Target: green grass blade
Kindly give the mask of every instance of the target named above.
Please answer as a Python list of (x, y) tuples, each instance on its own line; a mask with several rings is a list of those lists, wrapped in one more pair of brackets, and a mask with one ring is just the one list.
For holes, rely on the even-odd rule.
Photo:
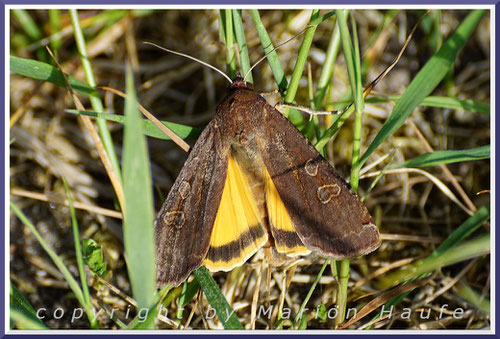
[[(56, 68), (46, 63), (35, 60), (16, 57), (17, 56), (10, 56), (10, 71), (24, 76), (38, 80), (47, 81), (61, 87), (66, 88), (66, 84), (62, 73)], [(93, 88), (82, 82), (70, 76), (67, 76), (69, 83), (75, 92), (86, 96), (97, 95), (97, 91)]]
[(194, 280), (190, 283), (188, 285), (185, 281), (186, 287), (181, 293), (181, 294), (178, 299), (178, 303), (179, 307), (183, 307), (188, 305), (188, 304), (196, 295), (200, 288), (200, 285), (198, 280), (196, 279), (192, 279)]
[(234, 312), (234, 311), (228, 303), (217, 284), (204, 266), (202, 266), (194, 271), (194, 273), (203, 290), (205, 295), (211, 306), (214, 308), (219, 319), (224, 328), (230, 330), (235, 330), (244, 329)]
[[(37, 24), (32, 18), (30, 14), (27, 10), (23, 9), (13, 9), (12, 13), (24, 31), (31, 41), (35, 42), (41, 40), (43, 37), (43, 33), (39, 28)], [(37, 57), (40, 61), (47, 62), (49, 61), (48, 55), (45, 49), (40, 48), (41, 46), (36, 50)]]
[[(363, 90), (361, 79), (361, 66), (359, 46), (356, 25), (352, 15), (350, 16), (351, 20), (352, 33), (354, 41), (352, 41), (347, 24), (347, 10), (337, 10), (336, 12), (342, 45), (348, 73), (351, 90), (354, 95), (354, 105), (355, 117), (353, 133), (352, 163), (356, 163), (359, 158), (361, 144), (362, 124), (362, 114), (364, 105)], [(340, 262), (339, 277), (339, 289), (337, 293), (337, 302), (339, 306), (339, 315), (335, 320), (335, 324), (338, 325), (344, 321), (347, 301), (347, 291), (349, 275), (350, 260), (343, 260)], [(350, 184), (355, 193), (358, 189), (359, 175), (359, 168), (353, 167), (350, 178)]]
[[(487, 115), (490, 115), (490, 105), (482, 102), (469, 99), (461, 100), (454, 98), (450, 97), (430, 96), (421, 101), (421, 105), (426, 106), (444, 108), (459, 109), (468, 110), (466, 111), (476, 112)], [(388, 97), (392, 100), (392, 97)]]
[(141, 119), (136, 104), (136, 96), (133, 83), (133, 74), (127, 69), (126, 79), (127, 97), (125, 104), (125, 114), (127, 118), (127, 123), (124, 128), (123, 155), (124, 190), (125, 205), (123, 230), (124, 234), (125, 253), (129, 275), (133, 293), (139, 308), (149, 308), (154, 303), (156, 287), (156, 283), (153, 223), (153, 201), (152, 186), (147, 145), (142, 129)]
[(324, 63), (323, 63), (320, 75), (318, 82), (316, 94), (314, 100), (314, 109), (320, 109), (323, 107), (322, 103), (327, 92), (332, 77), (335, 64), (340, 46), (340, 34), (337, 26), (335, 23), (332, 33), (328, 47)]
[(38, 26), (25, 9), (13, 9), (12, 12), (13, 16), (15, 17), (19, 24), (23, 29), (26, 34), (34, 41), (42, 39), (43, 35)]
[[(29, 330), (38, 329), (48, 329), (45, 325), (36, 315), (36, 313), (32, 306), (22, 293), (10, 282), (10, 314), (11, 320), (16, 324), (19, 329), (25, 329)], [(13, 316), (13, 312), (19, 314)]]
[[(450, 97), (436, 96), (428, 96), (418, 105), (423, 106), (442, 108), (446, 108), (460, 110), (460, 109), (472, 112), (480, 113), (486, 115), (490, 115), (490, 105), (482, 102), (470, 99), (466, 99), (462, 100)], [(374, 103), (378, 103), (392, 101), (398, 103), (402, 98), (398, 96), (389, 96), (383, 98), (379, 97), (375, 97), (367, 98), (364, 102)], [(348, 102), (344, 103), (348, 105)]]
[(61, 30), (61, 10), (59, 9), (49, 9), (48, 12), (49, 16), (50, 30), (51, 33), (54, 38), (50, 40), (50, 46), (54, 54), (57, 55), (59, 50), (60, 49), (62, 45), (62, 41), (60, 37), (60, 36), (55, 35)]
[(189, 302), (193, 299), (200, 289), (200, 285), (197, 279), (193, 279), (193, 281), (188, 284), (186, 280), (185, 283), (184, 281), (182, 290), (177, 300), (178, 309), (177, 310), (176, 319), (177, 323), (181, 323), (184, 311), (184, 307), (188, 305)]
[(76, 298), (79, 302), (85, 309), (85, 311), (90, 318), (92, 314), (92, 310), (86, 308), (86, 305), (81, 288), (73, 277), (61, 258), (56, 254), (37, 230), (35, 227), (22, 211), (10, 200), (10, 208), (14, 213), (21, 221), (28, 228), (57, 267), (64, 277), (69, 286), (73, 292)]
[[(183, 139), (192, 140), (196, 140), (201, 133), (200, 129), (179, 124), (165, 121), (160, 121), (177, 135)], [(116, 114), (102, 113), (89, 111), (83, 111), (72, 109), (67, 109), (66, 112), (73, 114), (81, 114), (86, 115), (92, 117), (96, 117), (120, 123), (124, 125), (126, 124), (127, 119), (125, 116)], [(154, 124), (154, 123), (147, 119), (141, 119), (142, 125), (142, 131), (145, 135), (165, 140), (170, 140), (170, 138)]]
[(222, 37), (224, 42), (226, 46), (226, 65), (227, 73), (231, 79), (234, 79), (236, 71), (236, 65), (234, 40), (233, 17), (231, 9), (221, 9), (219, 13), (220, 13), (220, 21)]
[[(86, 274), (85, 272), (83, 256), (81, 245), (80, 235), (78, 223), (72, 197), (69, 186), (66, 180), (63, 177), (63, 181), (71, 217), (74, 244), (75, 248), (75, 255), (77, 260), (77, 264), (82, 288), (83, 296), (87, 309), (91, 309), (92, 308)], [(99, 328), (95, 317), (90, 318), (92, 328)]]
[(478, 160), (490, 158), (490, 145), (486, 145), (478, 148), (463, 150), (451, 150), (437, 151), (424, 154), (414, 158), (401, 164), (396, 165), (392, 168), (417, 167), (421, 167), (434, 166), (444, 164)]
[[(303, 73), (307, 59), (308, 54), (310, 50), (316, 29), (317, 25), (316, 25), (309, 28), (304, 35), (304, 38), (301, 45), (297, 58), (290, 81), (284, 101), (291, 103), (295, 98), (298, 89), (299, 83)], [(319, 10), (313, 10), (310, 21), (311, 21), (317, 18), (319, 14)]]
[(281, 65), (276, 51), (273, 51), (274, 47), (270, 38), (261, 20), (259, 12), (255, 9), (249, 10), (262, 46), (264, 50), (265, 54), (270, 54), (266, 57), (270, 66), (275, 79), (277, 85), (281, 92), (285, 92), (288, 87), (288, 82), (285, 76), (284, 71)]
[[(244, 32), (244, 29), (241, 16), (241, 10), (233, 9), (232, 12), (234, 29), (240, 57), (241, 68), (242, 76), (245, 76), (250, 68), (250, 61), (248, 52), (248, 48)], [(251, 73), (247, 75), (245, 80), (250, 83), (253, 83), (253, 78)]]
[(484, 206), (477, 210), (475, 214), (470, 217), (451, 234), (447, 238), (439, 247), (435, 250), (421, 263), (409, 266), (404, 269), (388, 274), (384, 275), (381, 281), (384, 286), (393, 286), (399, 283), (404, 282), (408, 272), (413, 272), (419, 268), (417, 267), (429, 265), (429, 262), (441, 256), (446, 252), (452, 249), (464, 241), (469, 236), (480, 227), (483, 223), (489, 219), (490, 215), (490, 206)]
[(397, 130), (411, 114), (417, 105), (421, 103), (423, 99), (430, 95), (448, 72), (465, 43), (476, 27), (485, 11), (483, 10), (475, 10), (467, 16), (434, 56), (429, 60), (414, 78), (388, 118), (375, 138), (356, 165), (356, 167), (361, 168), (371, 154), (380, 144)]
[[(95, 88), (97, 84), (92, 69), (91, 62), (88, 55), (85, 40), (80, 25), (76, 9), (70, 9), (69, 14), (74, 31), (75, 39), (80, 55), (80, 60), (85, 73), (86, 79), (88, 83), (91, 87)], [(121, 178), (121, 171), (116, 153), (114, 147), (110, 132), (104, 119), (97, 119), (97, 124), (102, 141), (118, 178)], [(93, 110), (99, 112), (104, 112), (104, 107), (100, 97), (96, 94), (90, 94), (89, 99)]]
[[(309, 27), (305, 33), (301, 45), (287, 90), (285, 95), (284, 102), (293, 103), (295, 98), (307, 59), (313, 40), (317, 25), (309, 25)], [(302, 115), (296, 110), (291, 109), (285, 111), (283, 114), (288, 117), (288, 112), (290, 112), (290, 120), (296, 125), (301, 124), (303, 121)], [(310, 22), (317, 19), (320, 11), (318, 9), (314, 9), (311, 14)]]
[(19, 310), (11, 307), (10, 310), (10, 320), (17, 325), (18, 329), (23, 330), (51, 330), (47, 327), (42, 323), (38, 322), (36, 318), (33, 318)]
[[(300, 307), (298, 312), (292, 323), (291, 329), (296, 329), (297, 323), (303, 319), (301, 318), (306, 318), (308, 317), (303, 317), (303, 313), (306, 306), (312, 296), (313, 293), (318, 283), (324, 272), (324, 271), (330, 262), (330, 259), (326, 259), (324, 263), (317, 275), (310, 288), (309, 291)], [(301, 329), (303, 328), (298, 328)]]
[(324, 21), (335, 15), (336, 15), (336, 11), (332, 11), (320, 16), (318, 16), (310, 20), (309, 25), (313, 26), (317, 26), (318, 25)]
[(454, 289), (457, 295), (464, 300), (475, 307), (479, 310), (485, 314), (489, 316), (491, 312), (491, 305), (490, 300), (479, 293), (474, 289), (468, 285), (462, 280), (455, 285)]
[(411, 269), (398, 272), (398, 276), (394, 281), (401, 283), (419, 277), (420, 275), (428, 273), (445, 266), (451, 265), (462, 261), (489, 254), (490, 250), (490, 234), (483, 234), (477, 238), (453, 247), (441, 252), (439, 256), (435, 255), (430, 256), (417, 266), (413, 266)]
[[(349, 81), (352, 93), (357, 93), (357, 76), (355, 56), (355, 52), (349, 32), (349, 29), (347, 23), (347, 10), (341, 9), (336, 11), (338, 21), (337, 22), (339, 28), (342, 46), (348, 73)], [(354, 100), (355, 106), (357, 101)]]
[[(355, 76), (355, 90), (354, 95), (355, 113), (360, 116), (357, 120), (359, 125), (355, 127), (361, 132), (361, 116), (363, 112), (364, 108), (363, 85), (362, 80), (361, 57), (360, 55), (359, 40), (356, 23), (353, 14), (350, 17), (353, 39), (353, 48), (354, 54), (353, 56)], [(360, 132), (354, 137), (356, 141), (360, 139)], [(356, 160), (359, 156), (359, 154), (356, 154)], [(358, 153), (359, 149), (355, 151)]]

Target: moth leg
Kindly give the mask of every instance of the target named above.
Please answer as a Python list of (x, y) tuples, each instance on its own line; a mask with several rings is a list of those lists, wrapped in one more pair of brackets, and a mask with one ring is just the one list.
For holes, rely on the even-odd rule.
[(347, 110), (351, 105), (348, 106), (342, 110), (328, 111), (330, 110), (317, 110), (310, 107), (297, 104), (293, 103), (288, 103), (282, 102), (280, 101), (274, 105), (274, 108), (281, 112), (282, 113), (284, 108), (290, 108), (298, 110), (306, 113), (312, 116), (315, 115), (329, 115), (333, 114), (337, 115), (342, 114), (347, 111)]

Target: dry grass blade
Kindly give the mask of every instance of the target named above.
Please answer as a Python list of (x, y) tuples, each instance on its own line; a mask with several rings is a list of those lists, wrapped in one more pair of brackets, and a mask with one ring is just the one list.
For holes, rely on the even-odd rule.
[(376, 78), (364, 89), (363, 97), (366, 98), (379, 81), (381, 81), (396, 65), (401, 58), (416, 30), (416, 29), (420, 24), (424, 17), (430, 13), (429, 9), (424, 15), (422, 15), (412, 29), (399, 53), (389, 66)]
[(356, 315), (356, 317), (351, 318), (351, 319), (339, 327), (339, 329), (344, 329), (350, 326), (363, 318), (374, 310), (383, 305), (387, 302), (393, 298), (398, 296), (405, 292), (413, 289), (420, 286), (424, 285), (434, 278), (431, 275), (430, 277), (419, 279), (392, 289), (385, 292), (381, 295), (377, 297), (364, 306)]
[(36, 97), (36, 96), (40, 91), (42, 86), (38, 86), (33, 92), (28, 93), (25, 95), (19, 108), (17, 108), (15, 112), (11, 116), (9, 120), (9, 127), (12, 128), (19, 120), (28, 107), (30, 106), (32, 98)]
[[(123, 211), (124, 203), (123, 186), (117, 174), (113, 168), (111, 161), (107, 153), (96, 129), (92, 123), (89, 117), (81, 115), (80, 118), (89, 133), (94, 141), (99, 155), (112, 184), (121, 208)], [(62, 74), (73, 101), (78, 110), (84, 111), (85, 109), (76, 95), (60, 65), (48, 46), (46, 48), (56, 64), (61, 73)]]
[(402, 241), (415, 242), (425, 243), (438, 244), (442, 242), (444, 240), (441, 238), (434, 237), (418, 236), (414, 235), (396, 234), (390, 233), (392, 234), (380, 234), (381, 239), (384, 240)]
[(417, 260), (417, 258), (404, 258), (406, 259), (399, 260), (392, 263), (388, 265), (382, 267), (371, 273), (362, 279), (358, 281), (354, 284), (353, 289), (355, 289), (363, 285), (370, 280), (371, 280), (393, 269), (404, 266), (409, 264), (415, 260)]
[(97, 275), (95, 275), (98, 281), (106, 286), (113, 292), (119, 296), (130, 304), (134, 306), (137, 306), (137, 304), (135, 300), (126, 294), (104, 279)]
[[(58, 199), (55, 197), (48, 197), (47, 194), (33, 192), (18, 188), (12, 188), (10, 191), (11, 195), (20, 196), (28, 198), (57, 204), (61, 204), (65, 206), (69, 206), (68, 199)], [(85, 210), (94, 213), (113, 218), (122, 219), (123, 216), (121, 212), (99, 207), (76, 201), (72, 205), (77, 209)]]
[(182, 329), (188, 329), (193, 317), (198, 306), (201, 295), (201, 290), (198, 290), (197, 296), (195, 302), (189, 315), (187, 319), (185, 324), (183, 325)]
[(260, 288), (262, 276), (262, 265), (260, 265), (260, 267), (257, 273), (257, 280), (252, 300), (251, 311), (250, 329), (254, 330), (255, 328), (256, 316), (258, 305), (259, 296), (260, 292)]
[(462, 279), (469, 270), (476, 265), (478, 259), (477, 258), (470, 261), (465, 268), (460, 271), (455, 277), (444, 286), (425, 299), (421, 302), (416, 305), (415, 307), (421, 307), (429, 304), (434, 300), (450, 289), (461, 279)]
[[(451, 172), (445, 164), (440, 164), (439, 166), (462, 198), (465, 203), (470, 210), (474, 212), (478, 209), (476, 207), (472, 202), (463, 189)], [(435, 151), (423, 135), (412, 119), (408, 119), (409, 124), (414, 130), (427, 151), (428, 152), (433, 152)]]
[[(406, 39), (404, 44), (399, 53), (388, 67), (372, 81), (369, 85), (364, 88), (363, 93), (363, 98), (366, 98), (370, 94), (373, 89), (396, 65), (398, 63), (411, 40), (417, 28), (421, 22), (424, 17), (431, 11), (429, 9), (425, 14), (421, 16)], [(329, 115), (330, 114), (338, 114), (340, 115), (348, 111), (354, 103), (352, 102), (343, 109), (338, 111), (330, 111)], [(329, 114), (322, 111), (318, 114)]]
[[(469, 215), (473, 215), (475, 213), (469, 209), (464, 205), (458, 199), (452, 192), (443, 182), (433, 175), (428, 172), (415, 168), (408, 168), (404, 169), (394, 169), (386, 170), (385, 173), (388, 174), (404, 173), (411, 172), (415, 172), (423, 175), (432, 181), (448, 198), (456, 204), (464, 211)], [(366, 175), (363, 177), (370, 177), (377, 176), (380, 172), (375, 172)]]
[(170, 319), (163, 314), (158, 314), (158, 319), (163, 322), (171, 326), (175, 329), (179, 329), (179, 324), (174, 321), (171, 319)]

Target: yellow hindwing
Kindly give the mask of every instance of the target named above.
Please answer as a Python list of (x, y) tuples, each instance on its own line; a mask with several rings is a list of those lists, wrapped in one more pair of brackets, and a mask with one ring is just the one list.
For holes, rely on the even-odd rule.
[(242, 264), (267, 242), (268, 238), (267, 233), (261, 223), (256, 203), (253, 197), (246, 177), (243, 171), (236, 161), (230, 156), (228, 161), (227, 174), (222, 196), (214, 224), (208, 254), (202, 263), (211, 271), (228, 271)]
[(275, 243), (276, 248), (278, 252), (291, 256), (307, 255), (311, 252), (304, 246), (297, 234), (288, 212), (267, 170), (265, 170), (265, 190), (266, 202), (268, 214), (271, 226), (271, 230)]

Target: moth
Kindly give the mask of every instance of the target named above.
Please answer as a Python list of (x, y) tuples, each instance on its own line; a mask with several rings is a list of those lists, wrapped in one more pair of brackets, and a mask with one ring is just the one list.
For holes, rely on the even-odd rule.
[(157, 280), (159, 287), (168, 284), (177, 285), (184, 281), (192, 270), (204, 264), (210, 271), (228, 271), (241, 265), (263, 246), (272, 246), (274, 250), (289, 257), (306, 255), (313, 251), (322, 256), (340, 259), (358, 257), (374, 251), (380, 244), (379, 232), (367, 209), (350, 187), (290, 121), (253, 90), (253, 86), (238, 75), (229, 88), (227, 94), (217, 107), (216, 114), (200, 135), (158, 214), (155, 223), (157, 258)]

